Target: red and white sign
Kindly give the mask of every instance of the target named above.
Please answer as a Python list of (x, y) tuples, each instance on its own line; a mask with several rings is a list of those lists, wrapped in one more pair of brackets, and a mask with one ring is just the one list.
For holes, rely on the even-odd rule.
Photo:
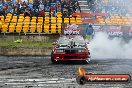
[(68, 35), (75, 34), (79, 34), (80, 29), (79, 31), (78, 29), (78, 25), (74, 24), (70, 25), (68, 24), (64, 31), (64, 34), (70, 34)]

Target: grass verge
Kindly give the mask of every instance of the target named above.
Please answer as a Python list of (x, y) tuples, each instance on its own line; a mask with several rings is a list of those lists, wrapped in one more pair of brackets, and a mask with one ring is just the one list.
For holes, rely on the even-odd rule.
[(14, 47), (19, 47), (32, 48), (52, 48), (52, 43), (50, 42), (38, 42), (34, 41), (36, 42), (30, 41), (24, 41), (21, 43), (16, 43), (13, 41), (0, 41), (0, 46)]

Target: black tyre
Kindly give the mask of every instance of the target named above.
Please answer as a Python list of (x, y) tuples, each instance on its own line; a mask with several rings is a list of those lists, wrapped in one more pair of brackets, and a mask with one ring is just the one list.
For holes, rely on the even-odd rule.
[(91, 60), (91, 56), (89, 50), (88, 53), (88, 64)]
[(89, 62), (90, 61), (86, 60), (85, 59), (84, 64), (89, 64)]
[(56, 63), (56, 61), (54, 59), (53, 50), (51, 53), (51, 59), (52, 63)]
[(88, 50), (88, 55), (90, 55), (90, 52)]

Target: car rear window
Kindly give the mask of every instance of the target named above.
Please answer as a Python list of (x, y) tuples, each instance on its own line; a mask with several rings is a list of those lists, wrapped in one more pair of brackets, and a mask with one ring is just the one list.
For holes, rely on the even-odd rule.
[(70, 40), (68, 39), (70, 38), (68, 38), (64, 36), (65, 37), (60, 37), (58, 41), (59, 44), (68, 44)]
[(60, 37), (58, 41), (58, 44), (66, 44), (66, 45), (73, 40), (75, 43), (80, 44), (85, 44), (84, 38), (80, 36), (76, 36), (71, 38), (69, 38), (65, 36), (61, 37)]
[(73, 41), (76, 43), (80, 44), (84, 44), (85, 42), (84, 38), (80, 36), (77, 36), (73, 38)]

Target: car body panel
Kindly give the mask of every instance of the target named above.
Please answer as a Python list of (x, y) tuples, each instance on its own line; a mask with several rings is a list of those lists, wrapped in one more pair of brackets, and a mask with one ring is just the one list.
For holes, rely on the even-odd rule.
[[(88, 60), (89, 55), (88, 51), (89, 53), (87, 45), (83, 37), (79, 35), (75, 35), (71, 36), (71, 35), (69, 36), (63, 36), (59, 38), (56, 44), (53, 49), (53, 58), (55, 61), (62, 60)], [(60, 39), (64, 39), (65, 40), (60, 40)]]
[(81, 53), (75, 54), (67, 54), (63, 53), (61, 54), (54, 54), (54, 60), (88, 60), (88, 54), (79, 54)]

